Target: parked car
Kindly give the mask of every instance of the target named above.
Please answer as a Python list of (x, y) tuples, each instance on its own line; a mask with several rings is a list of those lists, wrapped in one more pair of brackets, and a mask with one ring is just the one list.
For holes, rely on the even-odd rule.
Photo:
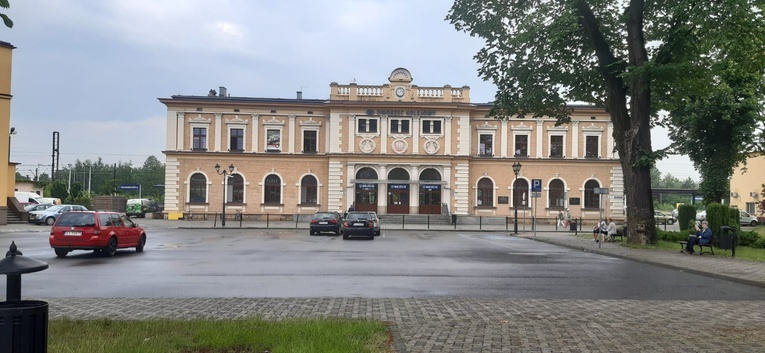
[(49, 238), (49, 242), (58, 257), (65, 257), (71, 250), (89, 250), (98, 251), (107, 256), (113, 256), (118, 249), (135, 247), (137, 252), (143, 252), (147, 238), (145, 230), (124, 214), (115, 212), (94, 211), (64, 212), (52, 226)]
[(673, 218), (677, 219), (679, 215), (679, 212), (677, 208), (673, 209), (671, 213)]
[(376, 212), (368, 212), (370, 216), (370, 218), (373, 222), (373, 225), (374, 235), (380, 235), (381, 232), (380, 223), (379, 217), (377, 216)]
[(370, 213), (362, 211), (352, 211), (347, 213), (346, 217), (344, 221), (343, 239), (348, 239), (351, 237), (359, 236), (366, 237), (371, 240), (374, 240), (375, 233), (374, 228), (374, 222)]
[(56, 205), (41, 211), (36, 211), (30, 212), (29, 218), (34, 217), (34, 223), (39, 225), (40, 224), (53, 225), (56, 219), (62, 214), (67, 212), (76, 211), (88, 211), (84, 206), (76, 205)]
[(655, 211), (655, 220), (657, 224), (664, 224), (671, 225), (675, 223), (676, 219), (674, 218), (669, 214), (664, 213), (660, 211)]
[(45, 204), (30, 204), (24, 207), (24, 212), (40, 211), (44, 210), (55, 205), (48, 203)]
[(705, 221), (706, 219), (706, 212), (705, 210), (697, 213), (696, 217), (696, 221)]
[(29, 192), (24, 192), (16, 191), (14, 195), (20, 204), (24, 207), (31, 204), (39, 204), (48, 203), (42, 201), (40, 195), (35, 193)]
[(748, 212), (740, 211), (740, 223), (741, 225), (745, 225), (752, 226), (752, 227), (757, 226), (758, 222), (757, 218), (756, 217), (749, 214)]
[(334, 234), (339, 234), (343, 232), (343, 220), (341, 215), (337, 212), (316, 212), (310, 222), (310, 227), (309, 231), (310, 235), (314, 235), (323, 232), (334, 232)]
[(143, 198), (144, 199), (131, 199), (127, 200), (126, 205), (126, 214), (130, 217), (136, 217), (145, 218), (146, 213), (152, 213), (159, 212), (160, 208), (158, 203), (155, 200)]

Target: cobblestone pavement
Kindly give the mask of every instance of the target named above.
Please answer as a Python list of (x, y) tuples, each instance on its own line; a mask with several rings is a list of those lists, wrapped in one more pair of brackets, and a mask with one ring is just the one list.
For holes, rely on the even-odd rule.
[[(765, 264), (716, 256), (691, 256), (663, 250), (630, 249), (613, 242), (600, 244), (540, 225), (537, 234), (524, 232), (520, 236), (577, 249), (630, 259), (756, 285), (763, 287), (763, 301), (692, 301), (569, 300), (439, 298), (415, 299), (329, 298), (175, 298), (149, 299), (49, 298), (51, 319), (67, 318), (82, 319), (108, 318), (117, 320), (170, 318), (175, 319), (205, 318), (210, 319), (233, 319), (255, 316), (277, 320), (298, 317), (334, 317), (382, 320), (390, 323), (394, 334), (394, 351), (399, 352), (735, 352), (765, 352), (765, 274)], [(213, 222), (193, 222), (154, 220), (138, 221), (148, 228), (211, 227)], [(23, 226), (0, 226), (0, 232), (23, 231), (48, 231), (42, 227)], [(294, 223), (274, 223), (270, 227), (296, 228)], [(387, 225), (384, 229), (402, 229), (394, 225)], [(504, 231), (504, 226), (496, 226), (494, 231)]]

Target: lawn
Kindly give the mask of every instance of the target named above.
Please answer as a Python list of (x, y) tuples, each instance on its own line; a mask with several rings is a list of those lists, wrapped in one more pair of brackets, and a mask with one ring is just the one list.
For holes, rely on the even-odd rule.
[(301, 319), (273, 321), (252, 318), (243, 320), (191, 320), (187, 321), (169, 320), (129, 321), (99, 320), (49, 320), (48, 348), (51, 353), (99, 352), (120, 353), (166, 353), (170, 352), (185, 353), (276, 353), (280, 352), (303, 353), (341, 352), (356, 353), (391, 353), (391, 343), (387, 324), (383, 322), (331, 319)]

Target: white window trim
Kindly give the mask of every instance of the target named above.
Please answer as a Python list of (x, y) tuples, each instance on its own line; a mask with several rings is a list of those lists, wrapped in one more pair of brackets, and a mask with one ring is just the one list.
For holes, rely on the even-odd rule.
[(588, 132), (586, 131), (582, 133), (584, 138), (583, 141), (584, 145), (583, 151), (584, 149), (584, 158), (596, 158), (594, 157), (587, 157), (587, 138), (591, 136), (597, 137), (598, 140), (597, 145), (598, 146), (597, 153), (597, 158), (602, 158), (601, 148), (602, 138), (602, 132)]
[[(413, 122), (411, 118), (403, 117), (388, 117), (387, 129), (389, 135), (404, 136), (411, 136), (413, 129)], [(391, 123), (393, 120), (402, 121), (408, 121), (409, 123), (409, 132), (395, 132), (391, 131)], [(399, 127), (400, 129), (400, 125), (399, 123)], [(379, 123), (378, 126), (379, 128)]]
[[(444, 119), (442, 118), (421, 118), (420, 123), (420, 130), (423, 135), (434, 136), (443, 136), (444, 134), (445, 126)], [(427, 124), (429, 127), (431, 122), (440, 122), (441, 126), (441, 133), (426, 132), (424, 129)]]
[(319, 134), (320, 130), (319, 127), (303, 127), (302, 126), (300, 135), (301, 139), (301, 153), (305, 153), (305, 132), (308, 131), (312, 131), (316, 132), (316, 153), (319, 153), (320, 149), (319, 140)]
[[(265, 189), (265, 181), (269, 175), (277, 175), (280, 179), (280, 196), (279, 205), (283, 204), (285, 184), (284, 177), (280, 174), (272, 170), (266, 173), (261, 180), (259, 186), (261, 190), (261, 203), (265, 205), (265, 198), (266, 194)], [(318, 182), (318, 177), (317, 180)]]
[[(245, 204), (247, 203), (247, 187), (248, 185), (247, 180), (244, 174), (237, 171), (229, 175), (238, 175), (242, 177), (243, 184), (243, 199), (242, 203)], [(231, 185), (230, 180), (226, 180), (226, 204), (230, 203), (233, 196), (233, 185)], [(231, 192), (229, 194), (229, 187)]]
[(480, 148), (481, 144), (481, 135), (491, 135), (491, 139), (492, 143), (491, 148), (491, 156), (494, 156), (496, 151), (494, 147), (495, 143), (496, 136), (495, 131), (485, 130), (486, 131), (480, 130), (478, 131), (477, 146), (476, 144), (477, 150), (477, 155), (480, 156), (484, 156), (484, 154), (481, 154)]
[(491, 180), (493, 193), (490, 207), (496, 207), (497, 191), (499, 188), (496, 182), (492, 177), (484, 175), (484, 176), (479, 177), (475, 182), (474, 186), (473, 187), (475, 191), (476, 189), (475, 196), (475, 206), (478, 207), (485, 207), (488, 205), (479, 205), (478, 202), (478, 195), (477, 191), (479, 190), (478, 183), (479, 183), (481, 179), (486, 178), (490, 180)]
[(247, 126), (244, 124), (231, 123), (227, 123), (228, 133), (228, 141), (227, 150), (231, 152), (231, 131), (234, 129), (239, 129), (243, 130), (243, 134), (242, 138), (243, 140), (242, 147), (242, 151), (247, 151)]
[(185, 200), (186, 203), (190, 203), (190, 177), (197, 173), (201, 173), (206, 179), (205, 198), (205, 203), (209, 203), (209, 198), (210, 186), (212, 183), (209, 176), (205, 173), (199, 170), (196, 170), (189, 173), (184, 183), (186, 187), (186, 193), (185, 191), (186, 196)]
[(526, 136), (527, 141), (526, 146), (526, 148), (527, 152), (525, 157), (529, 157), (530, 156), (531, 136), (531, 131), (529, 130), (530, 131), (518, 132), (513, 131), (513, 144), (512, 155), (515, 156), (515, 152), (517, 149), (516, 140), (516, 136)]
[[(551, 140), (553, 136), (562, 136), (562, 159), (563, 157), (565, 159), (567, 155), (566, 142), (567, 144), (566, 137), (566, 132), (548, 131), (548, 158), (552, 158), (551, 155), (551, 147), (552, 145)], [(556, 158), (561, 158), (561, 157), (553, 157)]]
[(189, 150), (193, 150), (194, 148), (194, 129), (197, 128), (203, 128), (206, 130), (205, 145), (203, 148), (206, 150), (209, 150), (210, 130), (210, 122), (204, 123), (195, 122), (190, 124), (190, 134), (191, 132), (190, 141), (190, 146)]
[(303, 179), (307, 176), (311, 176), (315, 178), (317, 182), (317, 197), (316, 204), (321, 206), (321, 191), (322, 185), (319, 178), (316, 174), (309, 172), (299, 176), (297, 185), (297, 199), (300, 204), (302, 204), (302, 188), (303, 184), (302, 183)]
[[(380, 119), (379, 117), (371, 116), (356, 116), (356, 119), (355, 134), (360, 135), (370, 135), (368, 134), (376, 135), (380, 134), (382, 128), (380, 124)], [(375, 132), (363, 131), (359, 131), (360, 126), (361, 128), (360, 120), (373, 120), (377, 121), (377, 130), (379, 130)], [(366, 126), (368, 127), (368, 123)], [(386, 129), (387, 131), (387, 126)]]

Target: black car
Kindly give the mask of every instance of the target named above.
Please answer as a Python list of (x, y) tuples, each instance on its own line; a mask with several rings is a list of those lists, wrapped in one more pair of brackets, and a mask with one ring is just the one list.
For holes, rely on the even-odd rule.
[(314, 235), (323, 232), (334, 232), (334, 234), (339, 234), (343, 232), (343, 220), (341, 215), (337, 212), (316, 212), (310, 222), (310, 235)]
[(347, 214), (344, 223), (343, 239), (349, 239), (350, 237), (359, 236), (366, 237), (371, 240), (374, 240), (375, 231), (374, 228), (374, 222), (368, 212), (356, 212), (352, 211)]

